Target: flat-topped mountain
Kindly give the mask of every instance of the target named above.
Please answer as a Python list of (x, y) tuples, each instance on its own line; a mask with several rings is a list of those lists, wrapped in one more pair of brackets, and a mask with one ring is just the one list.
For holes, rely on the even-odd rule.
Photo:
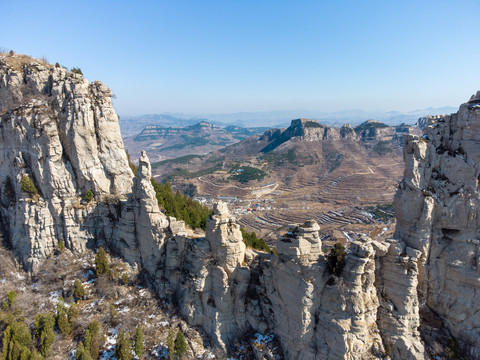
[(301, 119), (292, 120), (290, 127), (276, 136), (271, 143), (260, 151), (266, 153), (273, 150), (285, 142), (294, 138), (299, 138), (306, 141), (352, 139), (364, 141), (385, 141), (401, 145), (403, 140), (403, 135), (417, 133), (420, 131), (414, 126), (410, 126), (403, 124), (396, 126), (389, 126), (376, 120), (369, 120), (354, 128), (347, 124), (340, 128), (330, 127), (322, 124), (315, 120)]
[(206, 121), (201, 121), (196, 124), (184, 127), (174, 127), (176, 126), (165, 127), (154, 125), (147, 125), (139, 134), (134, 137), (126, 138), (125, 143), (128, 150), (132, 157), (138, 157), (142, 149), (147, 149), (149, 156), (153, 159), (166, 159), (180, 156), (193, 154), (202, 155), (223, 148), (255, 134), (259, 134), (266, 130), (266, 128), (244, 128), (233, 126), (229, 126), (223, 128)]
[(147, 125), (142, 131), (142, 132), (135, 137), (135, 141), (138, 141), (170, 137), (187, 133), (192, 133), (192, 135), (204, 136), (213, 135), (225, 135), (229, 133), (221, 128), (213, 124), (209, 123), (205, 121), (202, 121), (197, 124), (185, 127), (164, 127), (152, 125)]
[[(230, 162), (247, 162), (253, 160), (264, 163), (267, 158), (268, 168), (272, 169), (272, 163), (271, 159), (288, 159), (287, 153), (296, 153), (297, 165), (308, 166), (313, 165), (317, 172), (320, 164), (326, 171), (331, 172), (341, 166), (342, 161), (351, 158), (362, 158), (374, 162), (381, 162), (383, 157), (387, 154), (400, 162), (404, 136), (421, 133), (418, 127), (404, 124), (392, 127), (377, 121), (369, 120), (354, 128), (347, 124), (339, 128), (326, 126), (315, 120), (307, 119), (297, 119), (291, 121), (291, 125), (285, 129), (269, 129), (259, 136), (252, 136), (217, 151), (204, 156), (194, 156), (189, 158), (196, 159), (195, 164), (178, 159), (167, 160), (154, 164), (157, 169), (157, 173), (165, 177), (172, 175), (172, 170), (183, 168), (191, 170), (209, 167), (205, 164), (213, 164), (215, 159), (222, 159), (225, 167)], [(334, 154), (341, 160), (335, 160), (336, 166), (332, 166), (331, 160)], [(280, 170), (280, 160), (273, 165), (274, 169)], [(287, 161), (283, 161), (284, 166), (291, 167), (295, 165)], [(170, 164), (175, 164), (174, 168), (169, 167)], [(364, 165), (357, 163), (359, 167)]]
[[(347, 124), (339, 128), (327, 126), (311, 119), (295, 119), (287, 129), (271, 129), (258, 136), (253, 136), (215, 152), (203, 156), (191, 155), (153, 163), (153, 173), (159, 181), (168, 179), (178, 189), (207, 200), (211, 197), (238, 202), (230, 206), (237, 209), (239, 221), (250, 231), (255, 231), (266, 238), (270, 244), (275, 243), (278, 232), (294, 218), (296, 223), (314, 218), (326, 228), (336, 232), (339, 226), (345, 231), (355, 231), (365, 233), (379, 230), (374, 226), (359, 226), (353, 224), (369, 223), (368, 219), (353, 214), (363, 207), (381, 204), (388, 207), (391, 202), (404, 168), (402, 152), (404, 135), (421, 134), (416, 126), (401, 125), (393, 127), (374, 121), (368, 121), (354, 128)], [(341, 232), (336, 235), (337, 239), (346, 239), (345, 235)], [(332, 216), (329, 211), (350, 215)]]

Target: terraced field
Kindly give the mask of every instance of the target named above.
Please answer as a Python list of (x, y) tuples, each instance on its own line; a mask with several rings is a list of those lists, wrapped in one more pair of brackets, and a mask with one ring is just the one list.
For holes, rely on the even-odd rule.
[[(333, 240), (346, 241), (360, 234), (375, 236), (388, 233), (394, 226), (384, 224), (385, 219), (375, 218), (372, 213), (364, 210), (369, 206), (391, 203), (404, 170), (402, 150), (398, 143), (387, 143), (388, 151), (380, 153), (374, 151), (376, 140), (372, 142), (355, 139), (308, 140), (298, 137), (294, 137), (280, 144), (275, 150), (264, 153), (260, 150), (269, 143), (264, 136), (257, 139), (253, 138), (211, 154), (186, 164), (177, 165), (190, 172), (203, 175), (188, 178), (188, 182), (195, 186), (197, 195), (208, 195), (216, 200), (220, 196), (234, 198), (229, 206), (236, 215), (237, 222), (248, 231), (254, 231), (272, 245), (288, 224), (304, 222), (314, 218), (320, 225), (324, 236)], [(254, 180), (243, 183), (236, 181), (234, 176), (245, 169), (254, 167), (267, 175), (260, 180)], [(174, 169), (159, 167), (155, 170), (160, 175)], [(173, 185), (185, 183), (185, 179), (172, 177)], [(216, 163), (215, 171), (208, 173), (203, 170), (210, 167)]]

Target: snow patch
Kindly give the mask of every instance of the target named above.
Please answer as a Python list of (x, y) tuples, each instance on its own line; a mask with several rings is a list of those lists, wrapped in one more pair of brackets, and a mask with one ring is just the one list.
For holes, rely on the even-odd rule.
[(151, 352), (151, 354), (155, 357), (160, 359), (165, 358), (168, 356), (168, 348), (163, 344), (165, 343), (161, 343), (155, 347)]
[(342, 231), (346, 238), (347, 242), (351, 242), (354, 240), (344, 231)]
[(274, 334), (269, 334), (263, 335), (259, 333), (255, 333), (255, 338), (256, 338), (254, 342), (258, 344), (265, 344), (271, 342), (274, 338)]
[(129, 307), (125, 307), (121, 309), (117, 309), (118, 311), (118, 313), (127, 313), (131, 310), (130, 309)]
[(53, 291), (55, 292), (51, 292), (50, 295), (49, 299), (52, 303), (56, 304), (58, 301), (61, 295), (61, 292), (59, 291)]
[(16, 276), (18, 280), (25, 280), (25, 277), (21, 275), (18, 273), (11, 272), (11, 275), (15, 276), (15, 278)]

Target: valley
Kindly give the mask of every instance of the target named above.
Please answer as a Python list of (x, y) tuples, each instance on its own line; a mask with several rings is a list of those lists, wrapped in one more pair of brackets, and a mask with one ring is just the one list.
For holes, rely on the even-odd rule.
[[(249, 136), (263, 132), (267, 128), (245, 128), (237, 127), (232, 125), (222, 128), (206, 121), (201, 121), (196, 124), (184, 127), (172, 126), (167, 127), (154, 125), (146, 125), (140, 133), (128, 137), (124, 139), (125, 145), (132, 157), (138, 158), (142, 150), (148, 149), (149, 155), (154, 161), (195, 154), (200, 155), (221, 149), (248, 137)], [(128, 129), (123, 132), (128, 134)]]
[(285, 129), (271, 129), (260, 135), (255, 135), (205, 155), (189, 155), (152, 163), (153, 175), (157, 181), (170, 181), (173, 189), (189, 194), (197, 201), (211, 206), (214, 201), (221, 200), (227, 203), (237, 222), (248, 231), (253, 231), (265, 239), (270, 246), (275, 246), (276, 239), (285, 232), (288, 224), (301, 223), (314, 218), (321, 226), (321, 234), (326, 241), (346, 243), (362, 235), (391, 234), (394, 228), (393, 213), (382, 219), (373, 215), (370, 210), (378, 206), (391, 204), (398, 184), (403, 174), (404, 165), (402, 155), (403, 135), (408, 134), (420, 134), (418, 127), (402, 125), (393, 127), (374, 121), (365, 122), (354, 129), (347, 125), (341, 128), (327, 127), (314, 120), (300, 119), (292, 121), (291, 126)]

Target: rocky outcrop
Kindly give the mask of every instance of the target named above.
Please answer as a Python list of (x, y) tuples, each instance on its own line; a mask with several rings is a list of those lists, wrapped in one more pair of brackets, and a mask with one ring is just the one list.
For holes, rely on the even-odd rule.
[[(54, 252), (59, 241), (64, 241), (69, 248), (83, 250), (88, 242), (94, 240), (98, 234), (99, 204), (105, 204), (105, 199), (121, 200), (132, 187), (132, 175), (127, 162), (118, 126), (118, 120), (111, 103), (111, 91), (99, 82), (90, 83), (81, 76), (21, 55), (3, 55), (0, 59), (0, 170), (2, 186), (2, 197), (1, 218), (8, 237), (27, 268), (34, 269), (40, 260)], [(21, 184), (22, 177), (32, 180), (38, 194), (28, 193)], [(89, 189), (94, 195), (94, 200), (88, 204), (84, 199)]]
[(416, 124), (421, 130), (423, 132), (428, 125), (432, 124), (445, 117), (447, 115), (429, 115), (431, 116), (426, 116), (419, 118)]
[(185, 319), (191, 324), (201, 326), (209, 335), (214, 343), (228, 349), (236, 340), (253, 333), (274, 334), (282, 346), (286, 358), (293, 359), (327, 358), (332, 359), (362, 359), (383, 354), (384, 348), (377, 322), (380, 305), (375, 285), (378, 257), (387, 254), (386, 246), (367, 239), (353, 243), (341, 276), (332, 275), (322, 251), (318, 224), (314, 221), (291, 227), (286, 235), (279, 239), (278, 256), (245, 250), (238, 227), (232, 220), (224, 204), (218, 204), (208, 220), (206, 238), (189, 239), (183, 236), (176, 236), (167, 240), (164, 266), (155, 272), (158, 295), (167, 301), (176, 303)]
[(401, 146), (404, 142), (404, 137), (410, 135), (420, 135), (421, 132), (418, 126), (410, 126), (405, 124), (401, 124), (396, 126), (389, 126), (376, 120), (369, 120), (354, 128), (354, 130), (357, 135), (358, 139), (364, 142), (375, 142), (394, 143)]
[(291, 229), (287, 235), (279, 239), (278, 257), (273, 258), (270, 265), (264, 269), (262, 278), (263, 292), (268, 300), (264, 306), (267, 314), (270, 326), (279, 337), (287, 359), (362, 359), (383, 354), (384, 350), (376, 322), (379, 303), (375, 286), (376, 252), (372, 240), (366, 239), (361, 242), (354, 242), (346, 260), (346, 265), (340, 277), (331, 274), (326, 260), (321, 251), (321, 243), (318, 235), (319, 225), (313, 221)]
[(266, 153), (275, 149), (284, 143), (292, 139), (300, 139), (304, 141), (312, 141), (345, 140), (360, 141), (371, 144), (382, 142), (392, 144), (403, 145), (403, 136), (413, 134), (419, 135), (421, 130), (416, 126), (411, 126), (404, 124), (396, 126), (390, 126), (374, 120), (369, 120), (354, 128), (347, 124), (340, 128), (330, 127), (321, 124), (315, 120), (301, 118), (301, 119), (292, 120), (290, 127), (282, 131), (276, 133), (275, 137), (271, 138), (272, 142), (263, 148), (261, 151)]
[(164, 254), (158, 267), (148, 269), (155, 282), (158, 295), (166, 301), (176, 303), (185, 319), (191, 324), (202, 326), (209, 336), (213, 343), (224, 348), (233, 344), (248, 328), (245, 311), (246, 293), (250, 278), (250, 272), (245, 262), (245, 248), (239, 226), (232, 221), (225, 204), (219, 203), (214, 207), (214, 211), (207, 222), (206, 238), (189, 238), (178, 232), (167, 240)]
[(393, 132), (376, 123), (369, 122), (361, 129), (345, 126), (340, 129), (327, 128), (311, 120), (301, 119), (293, 122), (290, 130), (272, 131), (265, 135), (279, 141), (289, 136), (315, 140), (365, 138), (404, 137), (406, 170), (395, 200), (397, 227), (394, 239), (379, 242), (364, 238), (350, 243), (342, 273), (332, 274), (331, 260), (323, 251), (316, 221), (290, 226), (277, 243), (278, 256), (245, 248), (240, 230), (224, 204), (217, 204), (208, 220), (205, 236), (190, 238), (183, 222), (164, 215), (158, 205), (151, 181), (151, 165), (145, 152), (141, 154), (135, 179), (129, 168), (110, 98), (111, 91), (99, 82), (90, 83), (80, 75), (27, 57), (0, 55), (0, 168), (1, 172), (0, 219), (7, 238), (19, 258), (33, 272), (43, 259), (53, 253), (61, 240), (73, 251), (81, 252), (88, 246), (106, 246), (140, 269), (166, 305), (173, 304), (190, 324), (201, 327), (212, 342), (228, 351), (238, 339), (257, 333), (276, 337), (287, 359), (366, 359), (390, 353), (393, 359), (424, 359), (427, 355), (421, 336), (422, 310), (431, 309), (469, 358), (480, 359), (479, 287), (480, 215), (480, 92), (459, 108), (458, 114), (430, 119), (423, 137), (410, 135), (410, 128), (403, 125)]
[(440, 117), (430, 118), (423, 137), (409, 137), (405, 149), (405, 174), (395, 198), (397, 221), (396, 237), (401, 245), (405, 247), (407, 256), (413, 260), (413, 273), (417, 286), (418, 304), (433, 310), (442, 320), (452, 337), (456, 339), (469, 358), (476, 359), (480, 358), (480, 318), (478, 314), (480, 299), (477, 295), (480, 285), (479, 254), (480, 224), (479, 220), (480, 202), (479, 190), (480, 168), (480, 91), (460, 107), (456, 114)]

